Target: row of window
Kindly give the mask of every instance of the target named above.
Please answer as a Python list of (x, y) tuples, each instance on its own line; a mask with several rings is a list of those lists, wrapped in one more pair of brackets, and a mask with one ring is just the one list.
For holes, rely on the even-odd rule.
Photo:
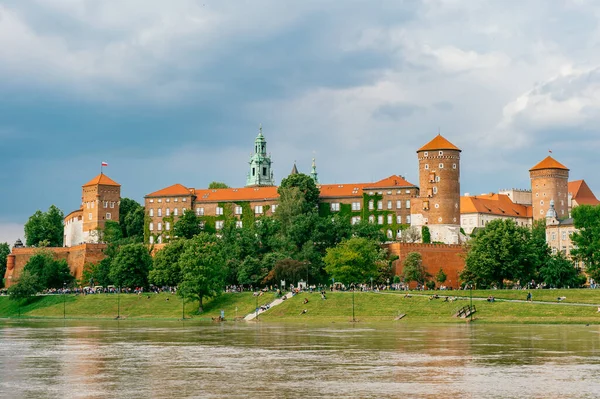
[[(361, 202), (352, 202), (351, 206), (352, 211), (361, 211)], [(330, 203), (330, 209), (332, 212), (336, 212), (340, 211), (340, 203)], [(374, 200), (370, 200), (368, 204), (369, 210), (374, 210), (375, 204)], [(388, 199), (387, 204), (387, 209), (389, 210), (393, 209), (393, 201)], [(379, 200), (381, 201), (377, 201), (377, 210), (383, 210), (383, 201)], [(402, 209), (402, 200), (396, 200), (396, 209)], [(405, 205), (406, 209), (410, 209), (410, 200), (406, 200)]]
[[(406, 189), (405, 192), (405, 194), (410, 194), (411, 192), (411, 190), (410, 189)], [(371, 196), (375, 195), (375, 192), (371, 191), (367, 194)], [(392, 195), (392, 191), (391, 190), (387, 190), (387, 195)], [(395, 192), (399, 195), (402, 194), (402, 190), (397, 190), (397, 192)], [(384, 192), (380, 191), (376, 193), (379, 195), (383, 195), (383, 193)], [(355, 190), (357, 191), (358, 189), (356, 188)], [(340, 187), (342, 187), (341, 185)]]
[[(254, 208), (254, 215), (260, 215), (264, 213), (265, 209), (263, 205), (256, 205)], [(243, 207), (239, 206), (235, 206), (234, 211), (234, 215), (243, 215)], [(205, 215), (205, 211), (203, 207), (196, 207), (196, 215), (201, 216)], [(216, 207), (215, 215), (219, 216), (224, 214), (224, 207)], [(278, 205), (275, 204), (270, 206), (272, 213), (275, 213)]]
[[(427, 151), (424, 152), (424, 157), (428, 157), (429, 156), (429, 152)], [(439, 150), (441, 151), (438, 151), (438, 156), (443, 156), (443, 151)]]
[[(567, 239), (567, 232), (565, 231), (564, 230), (561, 234), (561, 239), (564, 241), (568, 240)], [(552, 232), (550, 235), (552, 241), (555, 241), (557, 236), (556, 232)], [(573, 232), (569, 230), (568, 234), (569, 238), (572, 236)], [(548, 234), (547, 235), (548, 237)]]
[[(170, 198), (166, 198), (165, 201), (167, 203), (169, 203), (171, 201)], [(158, 204), (163, 202), (163, 199), (157, 199)], [(186, 202), (187, 200), (186, 198), (182, 198), (181, 200), (182, 202)], [(174, 198), (173, 201), (174, 202), (178, 202), (178, 198)], [(150, 203), (154, 203), (154, 199), (150, 199), (149, 202)]]
[[(438, 169), (442, 169), (444, 168), (444, 164), (439, 162)], [(430, 169), (429, 164), (425, 164), (424, 166), (425, 170), (429, 170)], [(455, 163), (453, 163), (452, 166), (453, 169), (455, 169), (457, 168), (457, 164)]]
[[(394, 219), (394, 215), (387, 215), (386, 219), (382, 214), (377, 216), (377, 223), (382, 226), (387, 219), (387, 224), (393, 224)], [(353, 225), (358, 223), (362, 220), (360, 216), (355, 216), (351, 218), (351, 222)], [(402, 224), (402, 216), (396, 214), (396, 224)], [(405, 219), (405, 224), (411, 224), (411, 218), (409, 214)], [(370, 224), (375, 222), (375, 216), (370, 214), (369, 219)]]
[[(103, 208), (107, 209), (108, 208), (114, 208), (116, 203), (115, 201), (103, 201)], [(89, 201), (91, 202), (86, 202), (86, 208), (89, 209), (93, 209), (95, 205), (95, 202), (93, 201)]]
[[(163, 216), (163, 212), (162, 208), (158, 208), (157, 210), (157, 214), (158, 218)], [(165, 216), (171, 216), (171, 209), (166, 207), (165, 212)], [(178, 216), (179, 212), (178, 213), (178, 208), (174, 208), (172, 212), (174, 216)], [(152, 217), (154, 216), (154, 209), (150, 207), (149, 212), (149, 216)], [(186, 208), (182, 208), (182, 214), (184, 214), (186, 210)]]
[[(105, 219), (107, 220), (111, 220), (111, 213), (106, 213), (105, 215)], [(93, 213), (89, 212), (91, 213), (88, 213), (88, 220), (93, 220)]]

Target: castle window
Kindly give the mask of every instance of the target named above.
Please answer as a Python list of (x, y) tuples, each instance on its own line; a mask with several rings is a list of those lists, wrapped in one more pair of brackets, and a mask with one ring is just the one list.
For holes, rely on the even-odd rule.
[(149, 216), (152, 217), (154, 216), (154, 209), (150, 208), (149, 211)]
[(373, 210), (374, 208), (374, 201), (372, 200), (370, 200), (368, 204), (369, 210)]
[(369, 221), (370, 223), (374, 223), (374, 215), (370, 215), (369, 217)]
[(89, 213), (88, 215), (88, 219), (91, 220), (92, 220), (93, 216), (92, 213)]
[(387, 214), (387, 222), (388, 224), (392, 224), (393, 222), (393, 215), (389, 214), (388, 216)]
[(159, 236), (157, 242), (159, 244), (163, 243), (162, 242), (162, 236)]
[(433, 190), (433, 194), (437, 194), (438, 192), (438, 191), (437, 187), (433, 187), (432, 192)]
[(387, 195), (392, 195), (392, 191), (387, 191)]
[(360, 222), (361, 218), (359, 216), (355, 216), (351, 218), (351, 224), (354, 225)]
[(240, 206), (236, 206), (235, 209), (235, 214), (237, 215), (241, 215), (242, 213), (242, 207)]
[(336, 212), (340, 210), (340, 203), (331, 203), (330, 206), (330, 208), (332, 212)]
[(160, 222), (158, 223), (157, 224), (157, 230), (160, 231), (162, 230), (162, 223)]
[(184, 198), (183, 197), (182, 202), (186, 202), (186, 198)]
[(162, 203), (162, 199), (158, 199), (158, 203)]
[(170, 202), (170, 199), (168, 198), (164, 201), (168, 203)]
[(263, 214), (263, 206), (259, 205), (255, 206), (255, 214)]
[(544, 205), (544, 201), (542, 199), (540, 202), (540, 205)]
[(216, 221), (215, 226), (216, 230), (220, 230), (222, 229), (224, 225), (224, 221), (220, 220), (218, 221)]
[(162, 217), (162, 208), (158, 208), (157, 212), (157, 216), (160, 217)]
[(216, 215), (223, 215), (223, 207), (216, 207)]
[(377, 203), (377, 208), (378, 210), (382, 210), (383, 209), (383, 205), (381, 200), (380, 199)]
[(387, 202), (387, 209), (392, 209), (392, 202), (393, 201), (389, 200)]
[(556, 234), (554, 231), (551, 235), (551, 240), (554, 240), (552, 241), (556, 240)]
[(443, 151), (439, 151), (438, 154), (440, 156), (444, 155), (443, 154)]
[(111, 213), (106, 213), (106, 219), (109, 220), (111, 219)]
[(536, 193), (535, 196), (538, 197), (539, 197), (539, 193)]
[(263, 167), (263, 174), (262, 172), (263, 176), (266, 176), (267, 172), (267, 168), (265, 167)]
[(196, 208), (196, 215), (199, 216), (203, 216), (204, 214), (204, 209), (203, 207), (200, 207)]
[(361, 203), (359, 202), (353, 202), (352, 205), (352, 210), (355, 211), (360, 211), (361, 207)]
[(378, 224), (381, 225), (384, 223), (383, 215), (379, 215), (378, 218)]
[(426, 152), (428, 151), (424, 152), (424, 156), (427, 157), (428, 156), (428, 152)]
[(105, 209), (108, 208), (108, 201), (103, 201), (103, 206)]
[(411, 205), (410, 200), (406, 200), (405, 208), (406, 207), (408, 209), (409, 209)]
[(176, 198), (175, 197), (174, 202), (178, 202), (178, 198)]
[(436, 203), (434, 206), (437, 210), (439, 208), (439, 204)]
[(540, 215), (541, 213), (543, 216), (544, 212), (542, 208), (540, 211)]
[(115, 204), (115, 202), (113, 201), (111, 201), (110, 206), (110, 208), (114, 208)]
[(275, 213), (278, 206), (279, 205), (275, 204), (271, 206), (271, 212), (274, 213)]
[(425, 170), (429, 170), (429, 165), (427, 164), (425, 164), (424, 168)]
[(175, 215), (173, 216), (178, 216), (178, 208), (174, 208), (173, 214)]
[(149, 229), (150, 231), (154, 230), (154, 226), (152, 222), (150, 222), (149, 225)]
[(397, 224), (401, 224), (402, 222), (402, 217), (401, 215), (397, 215), (396, 218), (396, 222)]
[(255, 168), (252, 168), (252, 176), (255, 176)]
[(402, 202), (401, 200), (397, 200), (396, 203), (396, 207), (397, 209), (401, 209), (402, 207)]
[(546, 197), (546, 193), (544, 191), (543, 196)]
[(406, 194), (410, 194), (410, 190), (407, 189), (405, 192)]
[(154, 201), (155, 200), (151, 199), (150, 198), (149, 203), (154, 203)]
[(170, 229), (170, 222), (165, 222), (165, 228), (168, 232)]
[(409, 224), (411, 223), (411, 217), (412, 216), (408, 215), (406, 217), (406, 223)]
[(442, 217), (439, 217), (438, 219), (438, 223), (439, 221), (441, 224), (442, 220)]
[(170, 208), (166, 208), (166, 216), (170, 216)]
[(440, 182), (441, 179), (440, 176), (436, 176), (435, 180), (436, 182)]
[(456, 163), (453, 163), (453, 167), (452, 165), (453, 169), (454, 169), (458, 168), (457, 167)]
[(439, 169), (443, 169), (444, 168), (444, 164), (442, 163), (439, 164)]
[(422, 202), (423, 208), (423, 210), (428, 210), (429, 208), (429, 201), (424, 201)]
[(566, 237), (566, 232), (562, 232), (562, 240), (566, 240), (567, 236)]
[(390, 240), (391, 239), (393, 238), (393, 234), (392, 230), (387, 230), (387, 236)]
[(243, 224), (241, 220), (237, 220), (236, 223), (236, 228), (242, 228), (243, 226)]

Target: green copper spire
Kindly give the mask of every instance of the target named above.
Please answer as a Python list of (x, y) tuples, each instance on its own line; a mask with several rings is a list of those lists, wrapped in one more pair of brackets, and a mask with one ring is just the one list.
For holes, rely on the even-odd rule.
[(311, 169), (310, 176), (316, 184), (319, 184), (318, 175), (316, 168), (315, 158), (313, 158), (312, 161), (312, 165)]
[(267, 155), (266, 144), (267, 144), (262, 132), (262, 124), (259, 127), (259, 133), (255, 140), (254, 154), (252, 154), (249, 162), (250, 168), (247, 178), (246, 187), (259, 186), (274, 186), (274, 180), (273, 173), (271, 169), (271, 165), (272, 163), (270, 155)]

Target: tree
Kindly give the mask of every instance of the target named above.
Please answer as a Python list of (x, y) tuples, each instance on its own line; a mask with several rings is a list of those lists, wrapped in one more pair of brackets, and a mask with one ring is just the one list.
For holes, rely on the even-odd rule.
[(540, 259), (531, 241), (531, 232), (528, 228), (516, 225), (515, 221), (508, 219), (498, 219), (490, 222), (471, 240), (469, 251), (467, 255), (465, 271), (473, 278), (473, 282), (484, 288), (492, 285), (503, 286), (505, 280), (529, 282), (539, 268)]
[(281, 184), (278, 189), (278, 193), (281, 195), (286, 189), (293, 187), (297, 187), (304, 198), (303, 211), (306, 212), (316, 211), (318, 205), (320, 192), (314, 181), (310, 176), (300, 173), (296, 174), (290, 175), (282, 180)]
[(325, 270), (336, 280), (347, 284), (364, 282), (368, 280), (372, 277), (377, 277), (378, 269), (378, 263), (383, 260), (383, 255), (381, 250), (377, 243), (368, 239), (359, 237), (353, 237), (343, 241), (335, 247), (326, 249), (326, 255), (324, 259), (325, 265)]
[(368, 221), (363, 219), (359, 222), (353, 225), (352, 226), (352, 235), (354, 236), (366, 238), (370, 240), (375, 241), (379, 243), (386, 241), (386, 237), (381, 228), (377, 225)]
[(10, 248), (8, 243), (0, 243), (0, 287), (1, 289), (4, 285), (3, 280), (6, 270), (7, 264), (7, 257), (10, 253)]
[(173, 227), (174, 235), (180, 238), (190, 239), (202, 232), (201, 221), (199, 217), (192, 210), (188, 210), (190, 211), (184, 213), (175, 223)]
[(399, 241), (405, 243), (413, 243), (418, 242), (421, 238), (421, 234), (418, 229), (414, 226), (411, 226), (401, 231), (401, 237), (400, 235)]
[(230, 188), (228, 185), (223, 182), (212, 181), (208, 186), (208, 189), (225, 189)]
[(15, 300), (24, 299), (32, 296), (36, 294), (43, 289), (37, 276), (33, 275), (32, 273), (27, 270), (23, 270), (21, 274), (17, 283), (12, 285), (8, 289), (8, 293), (11, 300)]
[(40, 246), (41, 242), (48, 241), (47, 246), (56, 247), (61, 247), (63, 244), (63, 222), (64, 216), (62, 211), (54, 205), (51, 205), (47, 212), (37, 211), (31, 216), (25, 224), (24, 228), (27, 246)]
[(552, 288), (560, 288), (564, 287), (577, 288), (581, 286), (585, 281), (585, 277), (580, 274), (579, 270), (576, 269), (571, 261), (567, 259), (562, 252), (559, 252), (555, 255), (550, 256), (548, 261), (540, 270), (540, 275), (544, 282)]
[(149, 273), (149, 282), (158, 286), (178, 286), (182, 280), (182, 272), (179, 260), (185, 248), (186, 243), (186, 239), (178, 239), (169, 243), (162, 249), (155, 254), (153, 261), (153, 266)]
[(573, 258), (584, 262), (586, 266), (586, 271), (589, 276), (595, 280), (600, 280), (600, 206), (580, 205), (572, 209), (572, 214), (574, 226), (577, 230), (572, 235), (571, 240), (575, 247), (571, 252)]
[(139, 244), (129, 244), (122, 246), (110, 264), (109, 278), (117, 285), (123, 287), (146, 287), (148, 284), (148, 274), (152, 263), (152, 259), (146, 246)]
[(65, 283), (68, 285), (75, 279), (71, 274), (66, 260), (56, 260), (51, 252), (47, 250), (38, 250), (40, 251), (30, 257), (24, 268), (25, 271), (27, 271), (37, 278), (40, 288), (62, 288)]
[(402, 276), (405, 282), (409, 283), (413, 281), (417, 282), (418, 284), (423, 285), (429, 276), (422, 262), (422, 257), (420, 253), (414, 252), (410, 252), (407, 256), (404, 261), (402, 273)]
[(443, 284), (447, 279), (447, 276), (445, 272), (444, 272), (442, 268), (441, 267), (436, 275), (436, 280), (439, 284)]
[(422, 242), (427, 244), (431, 243), (431, 234), (429, 229), (428, 226), (422, 226), (421, 230), (422, 238)]
[(122, 229), (118, 222), (111, 220), (106, 220), (105, 223), (104, 228), (98, 229), (98, 233), (99, 241), (108, 244), (118, 244), (121, 239), (123, 238), (123, 234)]
[(283, 235), (287, 233), (291, 226), (293, 226), (295, 220), (299, 215), (303, 214), (306, 208), (306, 201), (304, 196), (298, 187), (290, 187), (284, 188), (277, 189), (280, 195), (277, 210), (274, 216), (280, 223)]
[(224, 270), (223, 268), (224, 258), (219, 240), (216, 236), (205, 233), (200, 233), (190, 240), (186, 242), (185, 249), (179, 260), (180, 265), (183, 277), (177, 294), (184, 296), (192, 296), (197, 298), (199, 302), (198, 312), (203, 312), (203, 299), (213, 297), (219, 295), (222, 291), (224, 283)]
[(144, 232), (144, 224), (145, 212), (144, 207), (140, 206), (126, 214), (124, 221), (122, 225), (122, 231), (124, 228), (124, 237), (130, 238), (134, 242), (143, 242)]

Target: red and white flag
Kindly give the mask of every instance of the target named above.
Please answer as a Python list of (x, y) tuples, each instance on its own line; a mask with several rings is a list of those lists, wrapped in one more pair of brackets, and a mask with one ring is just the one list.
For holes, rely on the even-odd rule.
[(101, 164), (101, 166), (104, 166), (102, 167), (107, 166), (108, 166), (108, 163), (103, 161)]

